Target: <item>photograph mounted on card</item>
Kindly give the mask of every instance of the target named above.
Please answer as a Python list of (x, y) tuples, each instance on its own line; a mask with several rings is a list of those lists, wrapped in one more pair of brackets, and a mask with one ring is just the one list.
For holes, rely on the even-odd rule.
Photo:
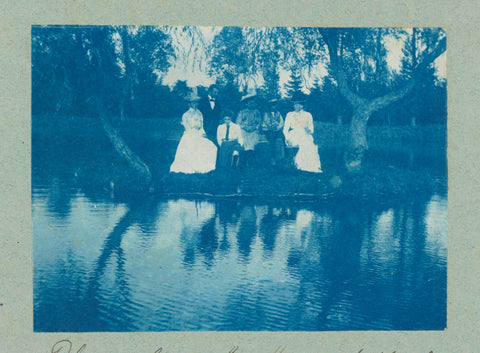
[(33, 332), (248, 331), (273, 331), (446, 330), (447, 321), (447, 145), (446, 32), (439, 28), (365, 28), (185, 26), (70, 26), (36, 25), (31, 27), (32, 129), (33, 317)]

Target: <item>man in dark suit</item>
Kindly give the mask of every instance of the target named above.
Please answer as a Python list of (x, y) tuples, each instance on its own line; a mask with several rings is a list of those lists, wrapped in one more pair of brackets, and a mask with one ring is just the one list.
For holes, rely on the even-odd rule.
[(200, 100), (199, 105), (199, 110), (202, 112), (204, 129), (206, 133), (208, 139), (217, 144), (216, 138), (217, 130), (221, 117), (221, 107), (217, 100), (219, 89), (217, 85), (213, 84), (208, 88), (208, 95)]

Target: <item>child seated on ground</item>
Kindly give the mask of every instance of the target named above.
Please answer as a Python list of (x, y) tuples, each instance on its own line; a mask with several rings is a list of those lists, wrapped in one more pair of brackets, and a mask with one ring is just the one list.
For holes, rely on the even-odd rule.
[(238, 164), (239, 154), (243, 147), (243, 139), (240, 126), (232, 122), (233, 113), (230, 111), (225, 111), (223, 114), (223, 124), (219, 125), (217, 129), (217, 142), (219, 147), (217, 163), (217, 168), (237, 168)]

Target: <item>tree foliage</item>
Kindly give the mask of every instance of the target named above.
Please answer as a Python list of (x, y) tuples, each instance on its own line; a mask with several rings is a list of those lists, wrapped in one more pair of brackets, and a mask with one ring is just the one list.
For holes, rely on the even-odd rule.
[(168, 69), (173, 52), (170, 38), (161, 28), (153, 27), (118, 26), (101, 26), (85, 27), (67, 26), (51, 27), (35, 26), (32, 30), (32, 103), (34, 112), (44, 112), (81, 115), (91, 114), (97, 109), (96, 105), (100, 103), (113, 115), (123, 115), (128, 108), (131, 113), (142, 111), (141, 105), (133, 103), (137, 97), (143, 97), (155, 87), (159, 72), (164, 72)]

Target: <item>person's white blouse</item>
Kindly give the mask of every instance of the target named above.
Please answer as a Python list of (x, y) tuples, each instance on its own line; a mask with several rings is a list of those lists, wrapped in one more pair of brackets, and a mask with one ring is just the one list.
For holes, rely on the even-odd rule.
[(203, 133), (204, 133), (203, 126), (203, 116), (201, 112), (197, 109), (189, 108), (189, 110), (188, 110), (183, 114), (181, 123), (184, 127), (186, 132), (197, 131)]
[[(240, 145), (243, 145), (243, 139), (241, 129), (239, 125), (232, 122), (230, 123), (229, 134), (229, 141), (235, 140), (236, 139)], [(217, 142), (220, 147), (222, 143), (226, 136), (227, 127), (225, 123), (220, 125), (219, 125), (217, 129)]]
[(302, 110), (298, 112), (293, 111), (288, 113), (286, 117), (284, 126), (283, 131), (285, 136), (287, 136), (290, 130), (301, 130), (299, 129), (305, 130), (305, 132), (309, 134), (313, 134), (314, 128), (312, 115), (308, 112)]

